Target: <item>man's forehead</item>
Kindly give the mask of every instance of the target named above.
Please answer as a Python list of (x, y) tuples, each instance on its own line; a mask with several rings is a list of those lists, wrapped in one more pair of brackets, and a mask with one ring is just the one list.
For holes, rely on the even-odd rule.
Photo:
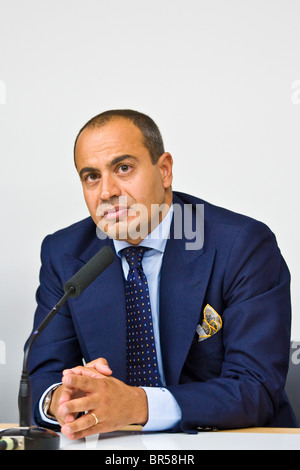
[(95, 150), (98, 148), (102, 148), (114, 146), (114, 147), (144, 145), (144, 138), (142, 133), (139, 128), (128, 119), (120, 118), (114, 119), (99, 127), (98, 126), (85, 128), (81, 133), (78, 138), (76, 146), (76, 154), (84, 150)]
[(99, 127), (88, 127), (82, 131), (78, 138), (75, 153), (76, 164), (81, 163), (85, 165), (83, 160), (97, 160), (101, 155), (110, 160), (119, 156), (124, 155), (146, 156), (151, 158), (148, 150), (145, 144), (142, 132), (132, 122), (127, 119), (121, 118), (115, 119), (114, 119)]
[(141, 131), (133, 122), (128, 119), (124, 118), (112, 118), (107, 122), (103, 124), (90, 127), (86, 127), (81, 133), (78, 139), (84, 140), (88, 139), (99, 140), (99, 141), (107, 137), (119, 139), (126, 137), (126, 138), (131, 137), (132, 139), (143, 140), (143, 135)]

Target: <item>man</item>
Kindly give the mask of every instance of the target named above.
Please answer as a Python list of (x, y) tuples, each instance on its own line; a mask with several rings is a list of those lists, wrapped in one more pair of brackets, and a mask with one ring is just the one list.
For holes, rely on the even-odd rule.
[[(82, 183), (84, 196), (91, 217), (47, 237), (42, 244), (42, 261), (35, 326), (39, 323), (63, 294), (63, 284), (103, 246), (108, 245), (116, 252), (115, 260), (78, 298), (69, 300), (33, 345), (30, 364), (35, 422), (59, 429), (71, 439), (119, 429), (130, 424), (141, 424), (144, 430), (168, 430), (192, 432), (205, 428), (236, 428), (254, 426), (295, 427), (294, 416), (284, 392), (289, 356), (290, 332), (290, 276), (273, 234), (265, 225), (252, 219), (212, 205), (194, 197), (172, 191), (172, 157), (164, 148), (158, 128), (148, 116), (129, 110), (114, 110), (94, 117), (79, 131), (74, 148), (75, 164)], [(204, 244), (199, 221), (199, 209), (204, 206)], [(190, 243), (192, 232), (195, 236), (195, 243)], [(185, 230), (189, 222), (193, 228), (189, 231)]]

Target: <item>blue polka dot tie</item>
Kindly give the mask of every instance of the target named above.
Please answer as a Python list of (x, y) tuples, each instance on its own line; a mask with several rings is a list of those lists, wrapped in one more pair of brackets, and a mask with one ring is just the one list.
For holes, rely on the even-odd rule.
[(129, 271), (127, 279), (125, 283), (127, 322), (127, 384), (135, 386), (160, 386), (160, 382), (158, 370), (157, 359), (152, 321), (151, 306), (147, 279), (142, 266), (142, 259), (145, 252), (150, 248), (142, 247), (131, 247), (124, 250), (125, 257), (129, 265)]

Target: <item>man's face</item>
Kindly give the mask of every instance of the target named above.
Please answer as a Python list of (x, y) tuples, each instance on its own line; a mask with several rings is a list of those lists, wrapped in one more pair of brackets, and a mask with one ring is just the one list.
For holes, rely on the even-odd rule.
[(171, 185), (172, 181), (172, 156), (168, 153), (164, 153), (160, 158), (157, 163), (153, 165), (148, 149), (144, 145), (142, 133), (129, 119), (119, 118), (110, 121), (100, 128), (84, 129), (77, 140), (75, 155), (76, 166), (82, 183), (85, 200), (91, 216), (100, 229), (112, 238), (125, 240), (136, 245), (162, 220), (158, 216), (158, 205), (165, 205), (162, 214), (163, 218), (172, 201)]

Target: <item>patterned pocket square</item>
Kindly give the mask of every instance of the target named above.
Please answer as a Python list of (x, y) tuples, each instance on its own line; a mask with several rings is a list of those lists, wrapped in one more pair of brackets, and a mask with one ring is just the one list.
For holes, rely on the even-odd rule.
[(222, 320), (219, 314), (208, 304), (207, 304), (203, 311), (203, 320), (202, 325), (199, 324), (196, 329), (196, 331), (199, 337), (197, 342), (200, 342), (212, 336), (219, 331), (222, 327)]

